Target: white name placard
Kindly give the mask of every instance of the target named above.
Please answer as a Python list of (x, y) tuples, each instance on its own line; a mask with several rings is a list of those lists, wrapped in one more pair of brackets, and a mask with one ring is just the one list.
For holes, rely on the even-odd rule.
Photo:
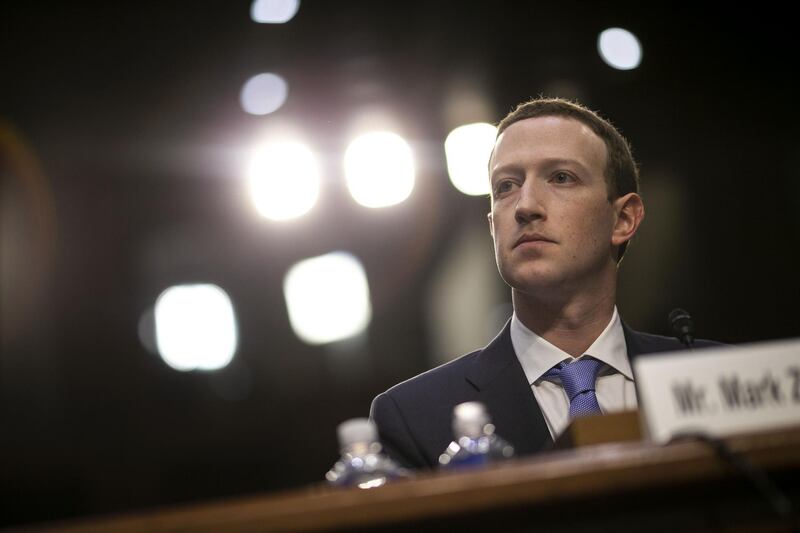
[(665, 442), (678, 433), (697, 432), (720, 436), (800, 425), (800, 339), (785, 341), (774, 341), (729, 347), (718, 347), (641, 356), (635, 359), (633, 364), (640, 403), (640, 408), (649, 437), (656, 442)]

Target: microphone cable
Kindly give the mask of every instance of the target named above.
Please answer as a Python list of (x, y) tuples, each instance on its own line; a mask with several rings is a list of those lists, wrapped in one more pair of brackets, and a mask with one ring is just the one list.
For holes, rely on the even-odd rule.
[(722, 439), (700, 432), (685, 432), (674, 435), (667, 444), (685, 441), (699, 441), (710, 447), (716, 456), (744, 478), (753, 486), (763, 499), (780, 519), (791, 525), (790, 531), (800, 531), (800, 527), (791, 501), (786, 495), (770, 478), (764, 470), (756, 465), (742, 454), (736, 452)]

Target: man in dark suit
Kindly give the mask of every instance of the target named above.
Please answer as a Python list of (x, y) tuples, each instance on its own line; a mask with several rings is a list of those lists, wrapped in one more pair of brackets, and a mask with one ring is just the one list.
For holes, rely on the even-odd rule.
[[(469, 354), (402, 383), (375, 397), (371, 412), (387, 454), (409, 467), (432, 467), (453, 437), (451, 427), (453, 406), (466, 401), (484, 402), (499, 435), (513, 444), (518, 455), (538, 452), (562, 431), (571, 417), (581, 414), (617, 411), (636, 407), (636, 390), (629, 360), (645, 353), (681, 349), (678, 340), (635, 332), (623, 323), (616, 309), (617, 268), (625, 250), (644, 218), (644, 205), (638, 193), (638, 171), (627, 142), (611, 124), (583, 106), (561, 99), (538, 99), (520, 105), (501, 121), (489, 166), (491, 209), (488, 219), (500, 275), (511, 288), (514, 314), (502, 331), (485, 349)], [(584, 380), (590, 375), (589, 382), (573, 387), (574, 379)]]

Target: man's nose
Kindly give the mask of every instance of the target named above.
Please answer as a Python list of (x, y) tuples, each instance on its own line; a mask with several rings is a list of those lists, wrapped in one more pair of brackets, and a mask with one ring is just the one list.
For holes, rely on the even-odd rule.
[(523, 224), (545, 217), (545, 211), (541, 201), (541, 195), (534, 185), (533, 180), (526, 180), (521, 189), (515, 208), (515, 218), (518, 223)]

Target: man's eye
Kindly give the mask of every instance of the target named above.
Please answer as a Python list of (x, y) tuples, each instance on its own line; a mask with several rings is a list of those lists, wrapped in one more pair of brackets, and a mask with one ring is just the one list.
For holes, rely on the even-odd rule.
[(553, 176), (553, 181), (559, 184), (562, 184), (567, 183), (573, 180), (573, 178), (570, 174), (563, 172), (559, 172)]
[(507, 192), (511, 190), (514, 184), (511, 180), (505, 180), (498, 183), (495, 188), (495, 194), (499, 194)]

